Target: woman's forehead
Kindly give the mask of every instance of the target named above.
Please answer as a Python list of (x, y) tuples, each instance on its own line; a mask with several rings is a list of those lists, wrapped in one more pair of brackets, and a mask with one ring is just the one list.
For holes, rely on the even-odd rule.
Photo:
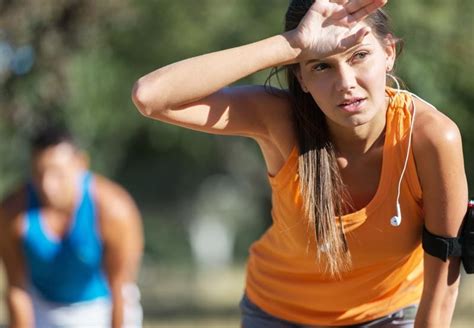
[(318, 58), (317, 56), (305, 62), (305, 64), (316, 62), (323, 62), (337, 60), (341, 58), (345, 58), (350, 55), (354, 52), (362, 48), (377, 48), (382, 46), (380, 42), (377, 37), (372, 33), (374, 32), (369, 32), (364, 38), (361, 42), (345, 50), (342, 50), (333, 54), (329, 56)]

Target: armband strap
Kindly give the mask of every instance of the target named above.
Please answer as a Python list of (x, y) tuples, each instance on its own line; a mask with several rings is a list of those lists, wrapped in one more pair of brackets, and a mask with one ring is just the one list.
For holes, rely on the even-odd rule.
[(440, 259), (445, 262), (450, 257), (458, 257), (462, 255), (462, 242), (461, 238), (457, 237), (452, 238), (435, 235), (430, 232), (424, 227), (423, 231), (422, 240), (422, 246), (425, 252), (431, 255)]

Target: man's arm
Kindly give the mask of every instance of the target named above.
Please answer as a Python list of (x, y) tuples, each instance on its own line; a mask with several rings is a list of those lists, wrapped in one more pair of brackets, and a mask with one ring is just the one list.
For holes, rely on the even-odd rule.
[(143, 247), (143, 236), (141, 219), (140, 214), (131, 196), (122, 188), (116, 184), (103, 178), (98, 177), (96, 180), (97, 186), (96, 191), (100, 220), (100, 228), (103, 242), (105, 246), (104, 253), (104, 266), (107, 276), (111, 292), (113, 309), (112, 312), (112, 327), (117, 328), (122, 326), (124, 318), (124, 301), (122, 293), (125, 284), (135, 281), (139, 268)]
[(34, 327), (34, 316), (33, 308), (30, 296), (26, 288), (26, 272), (24, 258), (21, 246), (21, 240), (22, 226), (20, 205), (21, 201), (19, 195), (14, 195), (0, 204), (0, 253), (5, 269), (7, 281), (7, 287), (5, 296), (9, 317), (9, 327), (14, 328)]

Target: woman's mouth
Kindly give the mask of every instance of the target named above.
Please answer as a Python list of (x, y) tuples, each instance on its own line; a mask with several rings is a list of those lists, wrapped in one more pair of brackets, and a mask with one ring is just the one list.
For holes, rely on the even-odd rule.
[(340, 104), (337, 106), (347, 112), (355, 112), (361, 110), (362, 107), (366, 100), (366, 98), (352, 98), (350, 99), (345, 100)]

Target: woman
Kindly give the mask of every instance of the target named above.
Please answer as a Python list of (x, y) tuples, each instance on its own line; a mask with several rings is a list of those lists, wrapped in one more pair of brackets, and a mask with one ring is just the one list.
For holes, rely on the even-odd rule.
[[(252, 247), (248, 264), (245, 294), (241, 302), (243, 327), (314, 327), (337, 326), (381, 327), (448, 327), (453, 313), (459, 280), (459, 259), (451, 258), (445, 262), (422, 252), (421, 241), (423, 226), (435, 235), (457, 236), (467, 204), (467, 188), (460, 135), (455, 123), (431, 106), (408, 93), (386, 87), (387, 77), (395, 64), (397, 40), (390, 31), (385, 14), (380, 10), (386, 0), (292, 0), (286, 15), (286, 32), (254, 43), (181, 61), (154, 71), (139, 79), (134, 88), (133, 99), (141, 113), (153, 119), (208, 133), (251, 137), (258, 143), (265, 160), (272, 189), (273, 225)], [(227, 87), (231, 83), (260, 70), (280, 66), (286, 68), (289, 90), (267, 89), (261, 86)]]

